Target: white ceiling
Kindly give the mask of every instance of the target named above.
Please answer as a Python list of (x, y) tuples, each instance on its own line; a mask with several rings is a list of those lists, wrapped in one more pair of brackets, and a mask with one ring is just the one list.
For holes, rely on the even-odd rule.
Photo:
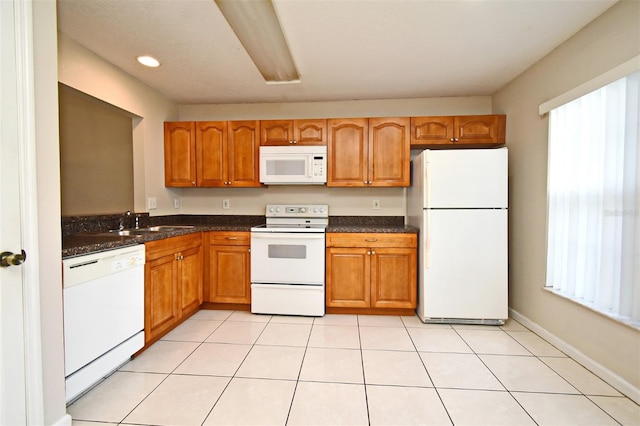
[[(210, 104), (261, 102), (289, 102), (491, 95), (609, 8), (615, 0), (348, 0), (273, 0), (301, 78), (301, 83), (284, 85), (267, 85), (225, 20), (213, 0), (58, 0), (58, 25), (60, 31), (133, 76), (180, 104)], [(151, 70), (138, 64), (134, 59), (140, 54), (150, 54), (161, 60), (161, 67)]]

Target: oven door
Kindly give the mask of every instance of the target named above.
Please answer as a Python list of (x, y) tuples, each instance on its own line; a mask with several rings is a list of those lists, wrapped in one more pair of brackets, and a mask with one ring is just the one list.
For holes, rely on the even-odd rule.
[(325, 279), (325, 233), (302, 233), (252, 232), (251, 237), (251, 283), (311, 285), (323, 286)]

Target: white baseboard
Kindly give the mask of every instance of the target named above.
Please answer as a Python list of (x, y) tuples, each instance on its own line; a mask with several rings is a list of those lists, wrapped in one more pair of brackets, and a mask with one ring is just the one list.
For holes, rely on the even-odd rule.
[(592, 359), (577, 349), (551, 333), (536, 323), (530, 320), (516, 311), (510, 308), (509, 311), (509, 316), (522, 324), (569, 356), (577, 362), (596, 375), (620, 392), (638, 404), (640, 404), (640, 388), (636, 387), (621, 377)]
[(52, 424), (52, 426), (71, 426), (72, 424), (72, 418), (69, 414), (65, 414), (65, 415)]

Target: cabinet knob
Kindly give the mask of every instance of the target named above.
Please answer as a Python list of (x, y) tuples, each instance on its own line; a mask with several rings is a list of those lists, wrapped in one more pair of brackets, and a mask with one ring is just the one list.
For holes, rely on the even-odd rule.
[(191, 182), (192, 186), (195, 186), (196, 184), (197, 183), (193, 181)]
[(373, 251), (372, 249), (371, 254), (375, 255), (376, 253), (374, 249)]
[(367, 255), (371, 255), (371, 251), (367, 251)]

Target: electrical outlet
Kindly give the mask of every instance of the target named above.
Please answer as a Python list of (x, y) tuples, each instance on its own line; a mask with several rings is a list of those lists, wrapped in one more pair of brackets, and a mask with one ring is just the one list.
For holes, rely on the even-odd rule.
[(175, 209), (179, 209), (181, 206), (181, 200), (179, 198), (175, 198), (174, 201), (174, 207)]
[(374, 199), (373, 202), (373, 209), (380, 209), (380, 200), (376, 199)]
[(230, 200), (228, 199), (223, 199), (222, 202), (222, 208), (225, 209), (229, 209), (230, 207)]
[(151, 197), (147, 198), (147, 206), (148, 210), (152, 210), (157, 208), (157, 199), (154, 197)]

